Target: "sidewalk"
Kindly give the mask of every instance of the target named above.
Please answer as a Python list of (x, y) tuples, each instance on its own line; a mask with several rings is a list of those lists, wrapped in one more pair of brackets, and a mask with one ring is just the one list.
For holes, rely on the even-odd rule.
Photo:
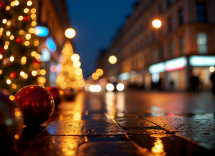
[[(162, 155), (172, 156), (187, 155), (215, 155), (215, 122), (213, 113), (208, 113), (200, 115), (192, 115), (189, 113), (183, 115), (164, 112), (158, 109), (154, 112), (144, 111), (141, 110), (137, 113), (132, 113), (128, 111), (126, 107), (134, 104), (129, 101), (130, 104), (125, 104), (125, 100), (123, 109), (119, 106), (123, 103), (117, 93), (106, 95), (85, 93), (81, 92), (76, 98), (74, 102), (62, 102), (50, 120), (39, 127), (33, 128), (25, 127), (22, 137), (16, 148), (17, 154), (24, 156), (39, 156), (53, 156), (75, 155), (79, 156), (114, 155), (156, 155), (154, 156)], [(114, 97), (111, 101), (112, 94)]]

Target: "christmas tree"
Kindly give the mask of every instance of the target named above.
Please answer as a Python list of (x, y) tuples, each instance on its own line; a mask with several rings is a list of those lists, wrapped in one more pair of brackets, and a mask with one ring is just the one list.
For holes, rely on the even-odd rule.
[[(39, 49), (39, 41), (34, 33), (34, 28), (36, 25), (36, 10), (33, 6), (32, 0), (0, 0), (0, 81), (0, 88), (8, 90), (12, 94), (16, 93), (16, 91), (27, 85), (39, 84), (37, 82), (40, 71), (40, 63), (39, 59), (41, 53)], [(42, 82), (44, 82), (44, 78), (39, 77)]]
[(61, 70), (58, 76), (56, 81), (56, 85), (62, 89), (72, 88), (77, 91), (81, 89), (84, 85), (84, 81), (82, 71), (81, 67), (80, 69), (81, 64), (79, 60), (80, 58), (78, 54), (74, 54), (72, 44), (71, 46), (71, 42), (68, 41), (66, 42), (61, 54), (61, 60), (60, 62), (61, 66)]

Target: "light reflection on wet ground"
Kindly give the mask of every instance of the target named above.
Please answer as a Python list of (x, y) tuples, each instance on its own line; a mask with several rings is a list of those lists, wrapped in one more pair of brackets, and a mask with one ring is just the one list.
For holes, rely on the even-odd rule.
[(64, 102), (60, 104), (54, 114), (56, 117), (44, 124), (46, 130), (40, 131), (39, 135), (31, 144), (24, 153), (27, 155), (32, 152), (36, 155), (61, 155), (59, 156), (70, 155), (133, 155), (161, 156), (168, 155), (173, 156), (186, 155), (215, 155), (215, 140), (214, 142), (215, 135), (214, 119), (215, 109), (215, 98), (209, 93), (155, 93), (133, 92), (118, 92), (90, 93), (80, 92), (76, 97), (74, 101)]

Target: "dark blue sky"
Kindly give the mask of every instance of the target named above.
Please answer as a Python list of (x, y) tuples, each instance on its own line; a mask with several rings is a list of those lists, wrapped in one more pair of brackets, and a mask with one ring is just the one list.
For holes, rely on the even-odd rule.
[(111, 41), (116, 34), (117, 30), (121, 27), (125, 21), (127, 15), (132, 13), (133, 9), (133, 5), (137, 0), (66, 0), (66, 5), (72, 29), (73, 27), (76, 31), (76, 35), (73, 41), (76, 54), (77, 53), (80, 55), (81, 67), (83, 70), (84, 76), (85, 78), (91, 75), (96, 69), (96, 61), (100, 50), (105, 49), (110, 45)]

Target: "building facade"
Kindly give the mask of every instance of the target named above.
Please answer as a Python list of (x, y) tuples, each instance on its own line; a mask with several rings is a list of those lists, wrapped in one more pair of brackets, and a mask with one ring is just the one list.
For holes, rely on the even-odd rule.
[[(181, 90), (191, 89), (191, 79), (192, 75), (199, 77), (200, 84), (203, 89), (210, 88), (210, 74), (214, 71), (215, 61), (215, 39), (215, 11), (212, 6), (215, 6), (215, 0), (142, 0), (141, 2), (134, 5), (134, 10), (132, 14), (128, 16), (123, 27), (118, 32), (110, 47), (104, 52), (100, 56), (98, 60), (98, 68), (102, 68), (104, 71), (104, 77), (110, 78), (108, 77), (115, 76), (120, 81), (128, 85), (143, 86), (147, 89), (157, 88)], [(108, 56), (115, 55), (119, 59), (117, 63), (113, 65), (108, 63)], [(152, 26), (152, 22), (154, 19), (158, 19), (162, 21), (162, 25), (158, 30)]]
[(61, 51), (62, 50), (66, 40), (64, 33), (67, 28), (69, 28), (69, 21), (66, 7), (65, 0), (33, 0), (34, 5), (37, 11), (36, 13), (37, 19), (37, 25), (35, 28), (35, 32), (39, 37), (40, 45), (41, 51), (42, 49), (42, 54), (40, 58), (42, 62), (43, 66), (45, 66), (46, 72), (45, 76), (46, 80), (46, 85), (55, 85), (56, 78), (59, 65), (59, 59)]

